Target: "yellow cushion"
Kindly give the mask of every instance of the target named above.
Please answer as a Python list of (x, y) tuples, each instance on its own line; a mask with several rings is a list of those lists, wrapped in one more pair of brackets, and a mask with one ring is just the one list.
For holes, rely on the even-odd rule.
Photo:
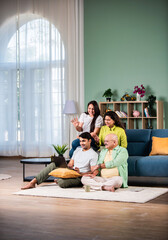
[(152, 150), (149, 155), (149, 156), (154, 155), (168, 155), (168, 138), (162, 138), (156, 137), (152, 137)]
[(49, 173), (49, 175), (56, 177), (63, 178), (76, 178), (81, 176), (80, 174), (73, 170), (66, 168), (58, 168), (54, 170)]

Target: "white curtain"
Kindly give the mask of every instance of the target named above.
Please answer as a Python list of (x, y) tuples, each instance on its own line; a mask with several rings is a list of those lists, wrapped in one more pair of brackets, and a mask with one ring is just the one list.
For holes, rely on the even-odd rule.
[[(11, 0), (2, 0), (0, 11), (0, 110), (0, 156), (12, 156), (20, 155), (28, 157), (47, 157), (54, 153), (51, 144), (61, 144), (68, 143), (68, 138), (69, 126), (68, 119), (62, 113), (65, 102), (68, 99), (74, 100), (77, 104), (78, 112), (84, 111), (84, 91), (83, 56), (83, 0), (19, 0), (15, 1)], [(75, 132), (71, 131), (71, 138), (72, 140)]]

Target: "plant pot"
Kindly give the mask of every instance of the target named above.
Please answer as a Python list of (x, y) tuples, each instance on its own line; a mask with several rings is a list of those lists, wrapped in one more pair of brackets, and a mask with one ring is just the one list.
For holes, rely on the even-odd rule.
[(108, 102), (112, 101), (111, 100), (111, 97), (107, 97), (106, 100)]

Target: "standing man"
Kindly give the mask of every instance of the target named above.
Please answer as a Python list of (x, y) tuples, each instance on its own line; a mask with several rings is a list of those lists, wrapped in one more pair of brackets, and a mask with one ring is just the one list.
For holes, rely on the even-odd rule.
[[(118, 145), (118, 138), (116, 134), (107, 134), (105, 138), (104, 145), (105, 143), (105, 149), (102, 150), (99, 157), (97, 164), (93, 169), (94, 173), (83, 176), (81, 180), (84, 185), (89, 185), (92, 189), (99, 190), (105, 190), (114, 192), (116, 188), (125, 187), (123, 188), (128, 187), (127, 183), (128, 179), (128, 169), (127, 164), (128, 154), (127, 149), (122, 147)], [(98, 171), (99, 169), (100, 175), (101, 176), (95, 176), (96, 171)]]
[[(98, 159), (98, 155), (91, 147), (91, 137), (90, 133), (86, 132), (85, 132), (79, 135), (80, 142), (80, 146), (82, 147), (79, 147), (75, 150), (73, 155), (72, 158), (68, 164), (68, 167), (73, 169), (80, 173), (81, 177), (65, 179), (60, 179), (56, 180), (56, 182), (60, 187), (64, 188), (82, 186), (81, 179), (82, 176), (94, 172), (94, 167), (96, 164)], [(21, 188), (23, 190), (31, 188), (35, 188), (36, 184), (40, 184), (48, 178), (49, 176), (48, 174), (52, 171), (57, 168), (57, 167), (54, 162), (52, 162), (37, 175), (32, 181), (28, 183), (25, 187)]]

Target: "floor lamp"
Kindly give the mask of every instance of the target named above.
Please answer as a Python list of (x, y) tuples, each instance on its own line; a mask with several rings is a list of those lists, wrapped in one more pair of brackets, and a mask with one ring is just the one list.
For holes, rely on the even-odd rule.
[(71, 137), (70, 132), (70, 119), (71, 121), (70, 116), (77, 113), (76, 106), (75, 107), (75, 102), (72, 100), (67, 100), (64, 107), (63, 111), (63, 115), (64, 114), (68, 115), (69, 121), (69, 137), (68, 135), (69, 141), (68, 140), (69, 144), (69, 149), (70, 147), (70, 135)]

